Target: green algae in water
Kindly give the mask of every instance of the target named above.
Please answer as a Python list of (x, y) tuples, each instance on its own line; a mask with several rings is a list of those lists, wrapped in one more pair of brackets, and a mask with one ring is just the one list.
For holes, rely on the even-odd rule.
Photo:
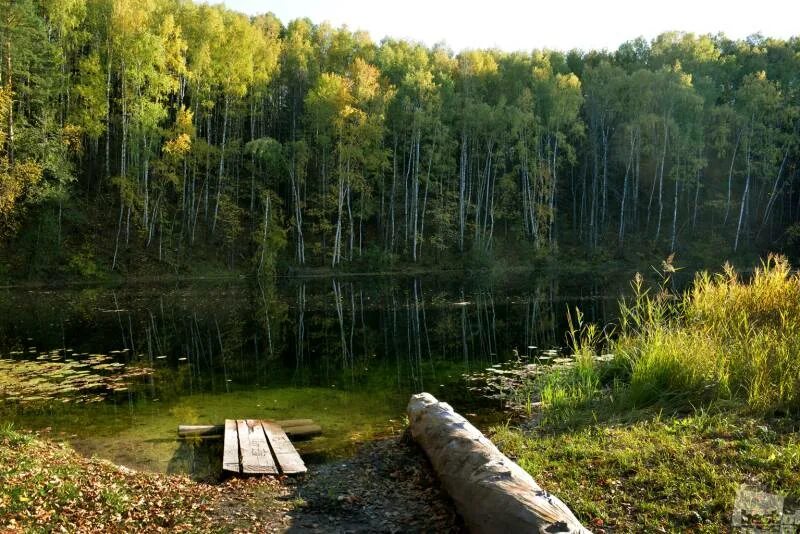
[[(397, 435), (404, 429), (402, 413), (393, 407), (404, 405), (406, 395), (392, 399), (378, 398), (367, 392), (336, 391), (323, 388), (277, 388), (240, 391), (235, 394), (206, 394), (187, 396), (169, 407), (148, 401), (117, 408), (106, 404), (93, 406), (90, 411), (73, 411), (70, 417), (63, 413), (51, 426), (53, 436), (76, 436), (70, 439), (76, 448), (86, 454), (99, 456), (132, 468), (156, 471), (189, 473), (202, 478), (208, 474), (209, 466), (195, 465), (199, 445), (214, 447), (214, 440), (201, 440), (188, 450), (186, 444), (196, 440), (177, 440), (177, 427), (181, 424), (208, 424), (221, 423), (227, 418), (253, 418), (279, 420), (285, 419), (310, 418), (323, 427), (323, 435), (308, 441), (295, 442), (296, 448), (307, 462), (315, 463), (349, 455), (362, 443), (373, 438)], [(47, 421), (47, 415), (41, 414), (31, 423)]]
[(117, 362), (107, 363), (108, 357), (95, 356), (83, 362), (79, 361), (48, 361), (38, 358), (31, 360), (20, 360), (0, 359), (0, 402), (20, 404), (23, 408), (30, 407), (40, 408), (50, 401), (66, 402), (99, 402), (105, 399), (107, 394), (119, 388), (120, 381), (125, 381), (150, 374), (150, 370), (145, 368), (126, 369), (124, 365)]

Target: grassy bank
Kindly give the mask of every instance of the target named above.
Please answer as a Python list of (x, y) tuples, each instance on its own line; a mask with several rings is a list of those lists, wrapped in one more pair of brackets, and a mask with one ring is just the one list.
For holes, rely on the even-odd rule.
[(730, 526), (736, 492), (742, 483), (797, 500), (800, 495), (800, 433), (789, 424), (732, 414), (714, 414), (702, 413), (683, 417), (661, 416), (634, 422), (605, 422), (564, 429), (542, 428), (532, 432), (506, 427), (495, 428), (494, 441), (505, 453), (514, 458), (545, 488), (566, 502), (584, 524), (596, 532), (605, 529), (621, 532), (691, 531), (712, 532), (727, 531)]
[[(727, 265), (719, 275), (700, 273), (689, 290), (678, 295), (670, 291), (673, 266), (665, 263), (660, 283), (648, 290), (640, 276), (633, 281), (634, 297), (623, 304), (620, 319), (613, 329), (581, 324), (580, 314), (573, 314), (572, 342), (576, 364), (534, 377), (512, 393), (518, 406), (529, 406), (531, 423), (525, 429), (504, 427), (494, 429), (498, 444), (550, 490), (562, 497), (586, 523), (599, 530), (609, 526), (618, 531), (686, 530), (714, 531), (730, 529), (735, 493), (743, 483), (786, 496), (789, 503), (800, 498), (800, 284), (800, 278), (782, 257), (770, 257), (746, 281)], [(607, 352), (615, 356), (609, 361), (596, 357)]]
[(465, 531), (452, 505), (440, 488), (422, 452), (405, 440), (385, 439), (367, 444), (345, 460), (312, 466), (304, 477), (233, 477), (215, 484), (199, 484), (183, 477), (134, 472), (103, 460), (84, 458), (67, 447), (52, 442), (43, 437), (15, 431), (6, 426), (0, 428), (0, 532), (73, 532), (77, 533), (154, 532), (242, 533), (287, 532), (413, 532), (461, 533)]
[(230, 531), (250, 524), (248, 518), (254, 514), (270, 516), (271, 509), (277, 506), (274, 497), (278, 494), (277, 483), (271, 479), (233, 480), (217, 486), (196, 483), (185, 477), (132, 471), (104, 460), (84, 458), (66, 446), (57, 444), (29, 433), (17, 432), (7, 425), (0, 427), (0, 532), (217, 532)]

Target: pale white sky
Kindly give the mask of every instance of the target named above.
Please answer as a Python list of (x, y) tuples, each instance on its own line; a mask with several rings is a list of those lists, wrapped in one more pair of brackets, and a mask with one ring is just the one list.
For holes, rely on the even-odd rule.
[(317, 24), (326, 20), (335, 26), (346, 25), (352, 30), (367, 30), (377, 43), (385, 36), (415, 40), (430, 45), (444, 41), (457, 52), (465, 48), (498, 48), (506, 50), (528, 50), (536, 48), (567, 49), (616, 49), (620, 43), (641, 36), (650, 39), (665, 31), (676, 30), (698, 33), (724, 33), (733, 38), (742, 38), (757, 32), (766, 36), (786, 38), (800, 34), (800, 0), (521, 0), (391, 0), (223, 0), (229, 8), (251, 14), (273, 11), (284, 23), (299, 17), (307, 17)]

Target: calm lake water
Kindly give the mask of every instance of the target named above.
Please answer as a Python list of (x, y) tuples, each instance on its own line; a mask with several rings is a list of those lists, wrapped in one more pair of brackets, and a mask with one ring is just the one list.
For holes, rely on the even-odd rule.
[(510, 359), (515, 349), (522, 355), (565, 345), (566, 309), (579, 307), (589, 321), (609, 323), (617, 312), (616, 300), (628, 286), (625, 275), (602, 280), (595, 276), (548, 277), (526, 274), (498, 278), (445, 275), (400, 278), (354, 277), (279, 280), (268, 286), (250, 281), (46, 290), (0, 289), (0, 374), (0, 421), (12, 421), (19, 428), (47, 430), (52, 438), (69, 440), (78, 450), (138, 469), (195, 473), (219, 451), (176, 440), (177, 425), (221, 423), (226, 418), (312, 419), (323, 427), (323, 436), (297, 446), (310, 463), (344, 455), (366, 439), (403, 431), (405, 407), (411, 394), (425, 390), (450, 403), (480, 426), (497, 420), (497, 405), (471, 395), (462, 376)]

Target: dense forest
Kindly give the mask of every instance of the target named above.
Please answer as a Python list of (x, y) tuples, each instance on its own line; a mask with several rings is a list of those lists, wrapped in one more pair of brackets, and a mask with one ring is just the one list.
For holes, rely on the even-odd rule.
[(249, 17), (218, 6), (199, 5), (186, 0), (1, 0), (0, 14), (0, 276), (34, 277), (58, 273), (88, 276), (111, 272), (184, 271), (203, 266), (269, 272), (276, 269), (384, 267), (390, 264), (484, 261), (526, 262), (540, 257), (627, 257), (635, 251), (730, 254), (795, 249), (800, 241), (800, 40), (673, 33), (626, 42), (615, 51), (462, 51), (387, 38), (377, 44), (365, 33), (299, 19), (285, 25), (271, 14)]

